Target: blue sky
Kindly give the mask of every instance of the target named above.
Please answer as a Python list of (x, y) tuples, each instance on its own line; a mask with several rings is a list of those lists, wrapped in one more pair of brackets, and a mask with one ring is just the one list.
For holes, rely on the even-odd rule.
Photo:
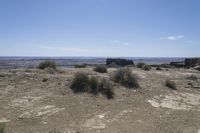
[(200, 0), (0, 0), (0, 56), (113, 56), (156, 57), (187, 57), (185, 56), (195, 57), (200, 56)]

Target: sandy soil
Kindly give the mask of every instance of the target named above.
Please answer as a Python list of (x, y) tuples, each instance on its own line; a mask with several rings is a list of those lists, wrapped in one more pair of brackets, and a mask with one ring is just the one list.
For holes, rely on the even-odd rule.
[[(100, 74), (95, 72), (90, 68), (76, 69), (71, 68), (67, 69), (61, 69), (57, 72), (45, 70), (29, 69), (22, 69), (0, 70), (0, 122), (6, 122), (6, 133), (99, 133), (181, 133), (200, 133), (200, 87), (200, 72), (189, 69), (169, 69), (169, 71), (158, 71), (154, 70), (148, 71), (144, 71), (137, 68), (131, 68), (133, 72), (138, 75), (141, 89), (137, 90), (131, 89), (127, 89), (119, 85), (115, 84), (114, 87), (116, 93), (114, 99), (110, 100), (107, 99), (103, 96), (94, 96), (90, 94), (74, 94), (69, 87), (71, 81), (74, 73), (81, 71), (87, 72), (90, 75), (100, 77), (104, 77), (110, 80), (110, 76), (115, 69), (109, 69), (107, 74)], [(166, 79), (174, 80), (177, 85), (177, 90), (171, 90), (164, 85)], [(192, 74), (198, 77), (197, 81), (188, 80), (186, 77)], [(42, 82), (43, 78), (48, 78), (48, 82)], [(190, 82), (193, 86), (187, 84)]]

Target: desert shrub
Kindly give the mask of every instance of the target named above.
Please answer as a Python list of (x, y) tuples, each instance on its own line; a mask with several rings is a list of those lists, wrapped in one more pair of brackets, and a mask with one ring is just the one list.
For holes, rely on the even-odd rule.
[(130, 88), (134, 87), (135, 88), (139, 88), (138, 79), (136, 75), (132, 73), (132, 71), (130, 69), (126, 68), (122, 68), (115, 72), (112, 78), (114, 82), (119, 83), (124, 86)]
[(0, 122), (0, 133), (5, 133), (4, 130), (5, 132), (6, 123), (4, 122)]
[(143, 65), (141, 69), (147, 71), (149, 71), (151, 68), (151, 66), (144, 64), (146, 65)]
[(44, 78), (43, 77), (42, 82), (47, 82), (48, 80), (48, 78)]
[(107, 67), (104, 65), (97, 65), (94, 69), (94, 71), (101, 73), (106, 73), (107, 71)]
[(118, 68), (120, 66), (113, 62), (110, 64), (106, 66), (113, 68)]
[(146, 63), (138, 63), (137, 66), (138, 68), (142, 68), (145, 64)]
[(112, 86), (112, 84), (104, 79), (100, 80), (100, 81), (95, 77), (93, 76), (89, 78), (89, 76), (87, 74), (83, 73), (77, 73), (74, 78), (72, 82), (70, 88), (75, 92), (73, 93), (78, 93), (82, 92), (83, 94), (83, 92), (92, 93), (94, 95), (98, 95), (100, 93), (105, 96), (109, 99), (113, 98), (114, 96), (114, 92)]
[(187, 76), (186, 79), (191, 80), (197, 80), (198, 79), (197, 76), (193, 75), (189, 75), (191, 76)]
[(75, 68), (86, 68), (88, 66), (85, 64), (77, 64), (76, 63)]
[(174, 81), (168, 79), (168, 80), (165, 81), (165, 85), (169, 88), (174, 89), (172, 90), (177, 90), (176, 85)]
[(113, 88), (111, 83), (105, 79), (102, 79), (99, 83), (98, 87), (99, 85), (99, 90), (101, 94), (105, 95), (108, 99), (110, 99), (114, 98), (114, 93)]
[(41, 62), (38, 67), (39, 69), (43, 69), (48, 68), (56, 69), (56, 63), (54, 61), (50, 61), (46, 60), (46, 61)]
[(92, 94), (97, 95), (99, 92), (99, 88), (98, 83), (99, 85), (98, 79), (95, 77), (91, 77), (89, 81), (90, 91)]
[(76, 73), (70, 87), (75, 93), (82, 92), (88, 92), (89, 84), (89, 77), (86, 73), (78, 72), (80, 73)]
[(156, 70), (162, 70), (162, 68), (160, 67), (156, 67)]

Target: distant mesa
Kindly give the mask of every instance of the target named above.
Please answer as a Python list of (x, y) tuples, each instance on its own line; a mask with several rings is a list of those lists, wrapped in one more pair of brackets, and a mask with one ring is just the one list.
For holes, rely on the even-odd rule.
[(200, 58), (186, 58), (184, 63), (185, 63), (186, 68), (187, 67), (191, 67), (200, 66)]
[(170, 65), (175, 67), (180, 68), (185, 67), (185, 66), (184, 62), (170, 62)]
[(188, 68), (198, 66), (200, 66), (200, 58), (186, 58), (184, 61), (180, 62), (170, 62), (170, 65), (173, 66), (177, 67), (178, 68), (184, 67)]
[(124, 59), (118, 58), (107, 58), (106, 61), (106, 65), (117, 64), (115, 65), (121, 66), (134, 65), (134, 62), (131, 60)]

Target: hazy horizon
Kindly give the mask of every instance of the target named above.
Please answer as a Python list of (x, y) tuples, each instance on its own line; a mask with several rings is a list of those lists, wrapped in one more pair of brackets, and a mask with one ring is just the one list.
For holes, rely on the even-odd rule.
[(0, 0), (0, 15), (1, 19), (0, 24), (0, 56), (5, 56), (44, 57), (98, 57), (161, 57), (176, 57), (180, 58), (189, 57), (200, 57), (200, 25), (200, 0), (167, 0), (150, 0), (152, 1), (143, 0), (61, 0)]

